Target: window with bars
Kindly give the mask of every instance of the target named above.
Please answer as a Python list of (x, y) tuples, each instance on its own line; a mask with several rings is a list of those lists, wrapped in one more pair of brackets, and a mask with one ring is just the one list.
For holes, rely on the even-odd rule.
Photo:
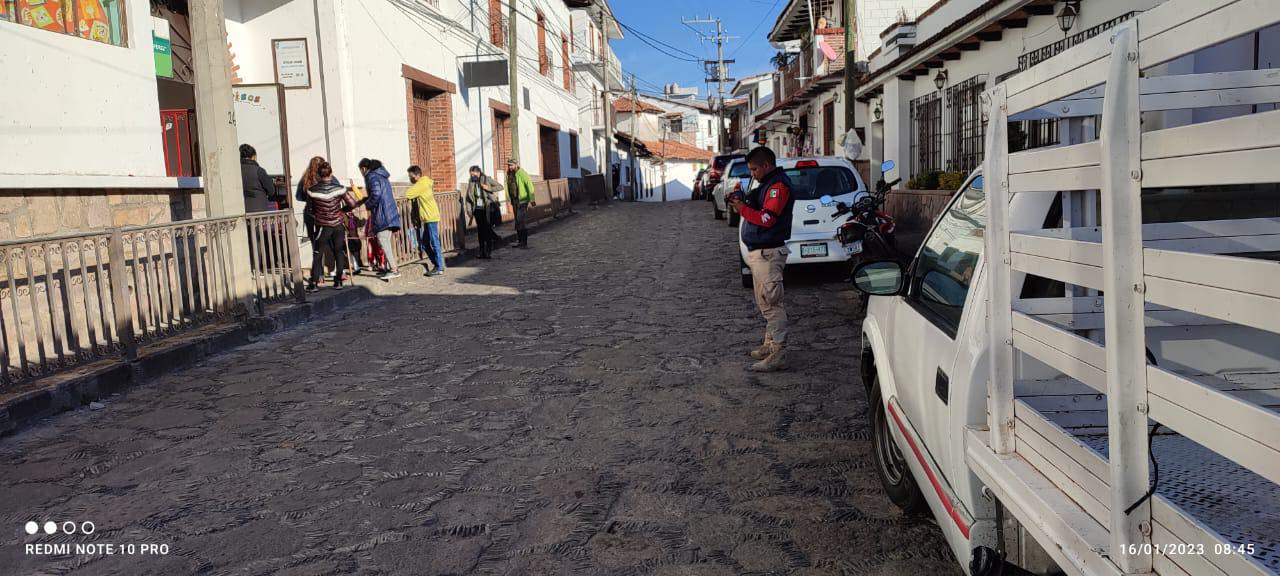
[(1042, 119), (1012, 122), (1010, 128), (1010, 141), (1009, 145), (1010, 151), (1014, 152), (1043, 147), (1057, 145), (1061, 143), (1058, 118), (1045, 118)]
[(949, 117), (949, 137), (951, 153), (947, 163), (947, 170), (968, 172), (978, 167), (982, 162), (985, 131), (981, 116), (980, 98), (986, 84), (980, 77), (975, 76), (947, 89), (947, 109)]
[(941, 170), (942, 126), (942, 102), (937, 92), (931, 92), (930, 94), (914, 99), (910, 103), (910, 113), (912, 125), (911, 136), (912, 176)]

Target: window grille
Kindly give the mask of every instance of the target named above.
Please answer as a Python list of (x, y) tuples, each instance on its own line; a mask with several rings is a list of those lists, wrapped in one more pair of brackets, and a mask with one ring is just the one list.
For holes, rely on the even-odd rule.
[(978, 76), (974, 76), (952, 87), (947, 90), (947, 105), (949, 120), (951, 153), (947, 165), (947, 170), (968, 172), (978, 167), (982, 163), (985, 131), (981, 118), (981, 109), (980, 98), (986, 83)]
[(941, 170), (942, 124), (942, 114), (941, 99), (936, 91), (910, 101), (910, 111), (912, 127), (911, 153), (913, 162), (912, 176)]

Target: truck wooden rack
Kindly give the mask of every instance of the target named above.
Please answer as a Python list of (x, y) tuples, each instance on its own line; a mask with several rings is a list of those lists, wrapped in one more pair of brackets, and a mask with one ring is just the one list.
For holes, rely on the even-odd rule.
[[(989, 337), (988, 428), (970, 427), (965, 439), (967, 463), (1001, 503), (1069, 574), (1193, 574), (1265, 575), (1280, 572), (1280, 278), (1280, 219), (1266, 218), (1143, 225), (1142, 189), (1280, 183), (1280, 109), (1143, 133), (1142, 112), (1280, 102), (1280, 69), (1145, 78), (1141, 71), (1280, 22), (1280, 3), (1273, 0), (1170, 0), (986, 91), (988, 120), (983, 171), (990, 200), (986, 237)], [(1009, 116), (1080, 94), (1103, 84), (1101, 139), (1089, 143), (1009, 154), (1006, 128)], [(1022, 195), (1096, 189), (1101, 201), (1100, 227), (1047, 229), (1011, 222), (1011, 206)], [(1098, 291), (1101, 295), (1038, 299), (1013, 298), (1027, 273)], [(1152, 451), (1158, 458), (1159, 484), (1154, 497), (1144, 500), (1152, 484)], [(1153, 435), (1153, 422), (1168, 431)]]

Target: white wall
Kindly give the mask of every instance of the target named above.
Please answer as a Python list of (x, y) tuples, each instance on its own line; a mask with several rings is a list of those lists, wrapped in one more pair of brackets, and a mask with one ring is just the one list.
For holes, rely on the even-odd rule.
[[(698, 171), (707, 163), (679, 160), (669, 160), (666, 164), (665, 176), (666, 192), (666, 202), (692, 200), (692, 187)], [(662, 190), (664, 174), (662, 165), (653, 163), (647, 158), (644, 162), (646, 174), (650, 176), (649, 182), (654, 188), (652, 196), (642, 197), (639, 201), (650, 202), (663, 202)]]
[[(908, 18), (913, 19), (937, 2), (934, 0), (880, 0), (875, 2), (861, 2), (857, 4), (858, 43), (856, 51), (856, 60), (865, 60), (869, 54), (881, 46), (880, 33), (899, 20), (899, 13), (905, 10)], [(950, 0), (944, 9), (951, 5), (964, 6), (980, 4), (980, 0)], [(964, 13), (972, 9), (968, 8)]]
[[(364, 157), (382, 159), (395, 180), (404, 180), (411, 153), (408, 137), (408, 98), (402, 63), (455, 84), (458, 91), (452, 95), (456, 177), (462, 183), (469, 165), (480, 165), (494, 174), (491, 99), (511, 106), (509, 87), (470, 88), (460, 74), (462, 58), (504, 51), (489, 44), (488, 3), (465, 0), (440, 0), (438, 11), (419, 2), (373, 2), (342, 0), (321, 3), (320, 23), (322, 47), (315, 42), (316, 19), (309, 0), (228, 0), (229, 37), (235, 48), (241, 76), (246, 83), (275, 81), (270, 45), (271, 38), (308, 37), (313, 78), (311, 89), (287, 91), (292, 170), (299, 175), (313, 155), (325, 155), (319, 52), (323, 47), (325, 82), (323, 92), (329, 107), (329, 147), (336, 172), (342, 178), (357, 177), (356, 161)], [(580, 148), (592, 140), (582, 136), (577, 92), (563, 87), (560, 33), (569, 34), (568, 10), (562, 2), (536, 1), (547, 20), (546, 46), (553, 66), (548, 76), (539, 75), (537, 60), (537, 26), (533, 19), (535, 1), (521, 0), (517, 9), (530, 17), (517, 19), (521, 56), (519, 86), (530, 90), (530, 110), (519, 101), (520, 162), (533, 176), (541, 173), (538, 118), (560, 125), (560, 176), (578, 176), (581, 170), (570, 167), (568, 130), (578, 130)]]
[(128, 0), (125, 5), (128, 31), (127, 47), (119, 47), (8, 22), (0, 22), (0, 76), (6, 85), (0, 111), (0, 187), (25, 187), (32, 184), (76, 181), (93, 186), (95, 178), (107, 177), (119, 185), (122, 179), (163, 179), (165, 172), (152, 42), (152, 21), (147, 0)]
[[(311, 89), (285, 89), (290, 171), (295, 181), (303, 174), (313, 156), (331, 156), (333, 151), (326, 150), (319, 62), (321, 46), (316, 41), (315, 15), (312, 2), (305, 0), (224, 0), (228, 34), (240, 78), (246, 84), (275, 83), (272, 47), (272, 39), (306, 38), (310, 67)], [(354, 177), (352, 166), (339, 174), (342, 178)], [(324, 46), (327, 51), (333, 48)]]

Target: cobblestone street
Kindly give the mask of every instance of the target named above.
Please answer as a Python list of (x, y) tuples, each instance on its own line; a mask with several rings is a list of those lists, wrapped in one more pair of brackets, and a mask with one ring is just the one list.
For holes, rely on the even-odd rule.
[[(788, 273), (787, 306), (792, 318), (790, 372), (759, 376), (745, 371), (764, 325), (739, 279), (734, 234), (702, 201), (661, 205), (620, 204), (592, 210), (533, 235), (530, 250), (501, 249), (491, 261), (471, 261), (437, 278), (425, 278), (414, 264), (389, 294), (108, 398), (102, 410), (81, 408), (0, 439), (0, 574), (31, 574), (416, 574), (804, 574), (931, 575), (961, 572), (931, 520), (903, 517), (882, 493), (873, 466), (862, 386), (856, 372), (858, 297), (832, 270)], [(165, 556), (28, 556), (23, 543), (168, 543)], [(93, 536), (27, 536), (22, 527), (28, 520), (95, 522)]]

